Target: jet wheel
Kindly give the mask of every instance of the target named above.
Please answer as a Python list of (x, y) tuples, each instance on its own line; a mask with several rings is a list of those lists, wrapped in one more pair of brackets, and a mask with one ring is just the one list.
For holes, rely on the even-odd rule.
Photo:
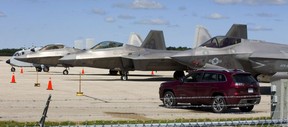
[(121, 79), (121, 80), (125, 81), (128, 80), (128, 72), (122, 72)]
[(110, 75), (117, 75), (118, 71), (110, 69), (109, 72)]
[(37, 72), (41, 72), (42, 70), (42, 68), (40, 67), (35, 67)]
[(68, 73), (69, 73), (67, 69), (66, 69), (64, 70), (63, 71), (63, 75), (68, 75)]
[(43, 69), (44, 72), (49, 72), (49, 67), (45, 66)]
[(16, 71), (15, 67), (11, 67), (11, 72), (15, 72)]

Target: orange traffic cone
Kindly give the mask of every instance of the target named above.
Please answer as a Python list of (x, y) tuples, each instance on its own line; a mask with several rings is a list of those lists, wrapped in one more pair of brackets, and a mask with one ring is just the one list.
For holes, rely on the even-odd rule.
[(21, 66), (20, 73), (23, 74), (23, 68)]
[(15, 76), (13, 72), (11, 82), (9, 83), (16, 83)]
[(82, 75), (85, 73), (83, 67), (82, 69), (82, 73), (81, 71)]
[(53, 90), (52, 85), (51, 76), (49, 79), (47, 90)]
[(154, 71), (151, 71), (151, 75), (154, 75)]

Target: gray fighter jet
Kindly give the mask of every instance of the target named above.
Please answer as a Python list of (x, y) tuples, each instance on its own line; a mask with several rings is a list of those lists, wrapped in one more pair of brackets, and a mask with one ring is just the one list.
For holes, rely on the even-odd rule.
[[(266, 42), (258, 40), (249, 40), (244, 35), (246, 34), (239, 33), (240, 36), (234, 35), (233, 37), (229, 36), (218, 36), (214, 37), (197, 47), (193, 49), (185, 51), (171, 57), (174, 60), (182, 64), (187, 66), (192, 69), (203, 68), (213, 68), (222, 67), (228, 69), (242, 69), (251, 73), (256, 77), (260, 75), (262, 79), (267, 81), (268, 77), (278, 72), (288, 72), (288, 45)], [(246, 26), (245, 24), (241, 26)]]
[[(49, 70), (49, 67), (52, 66), (63, 66), (62, 64), (59, 64), (59, 61), (57, 61), (65, 55), (70, 53), (74, 53), (80, 51), (80, 49), (73, 48), (67, 47), (61, 44), (50, 44), (45, 46), (38, 51), (24, 55), (18, 56), (15, 57), (16, 60), (18, 60), (30, 63), (37, 64), (43, 64), (46, 66), (42, 69), (45, 70)], [(65, 66), (63, 67), (67, 68), (63, 71), (63, 74), (68, 74), (68, 70), (67, 69), (69, 66)]]
[[(67, 55), (60, 59), (60, 61), (63, 65), (72, 66), (85, 66), (97, 68), (111, 69), (121, 71), (121, 80), (128, 80), (128, 71), (140, 70), (145, 71), (151, 71), (155, 70), (159, 71), (163, 70), (167, 71), (178, 70), (185, 70), (186, 66), (179, 63), (173, 60), (169, 56), (175, 55), (179, 51), (167, 51), (166, 49), (163, 32), (159, 31), (151, 30), (140, 47), (122, 43), (116, 42), (105, 42), (101, 43), (86, 51)], [(106, 46), (108, 48), (102, 48)]]
[[(183, 70), (189, 70), (188, 66), (184, 64), (176, 62), (175, 60), (171, 59), (171, 57), (182, 51), (170, 51), (166, 50), (165, 42), (163, 32), (159, 31), (151, 30), (144, 41), (140, 47), (133, 46), (125, 44), (113, 42), (103, 42), (103, 45), (106, 45), (114, 43), (112, 47), (106, 46), (108, 48), (97, 48), (103, 46), (97, 45), (91, 49), (84, 52), (67, 55), (60, 59), (61, 63), (68, 66), (86, 66), (91, 67), (108, 69), (117, 70), (121, 71), (121, 80), (128, 80), (128, 71), (140, 70), (145, 71), (175, 71), (173, 77), (177, 79), (178, 78), (183, 76), (184, 74)], [(198, 29), (198, 33), (196, 29), (197, 45), (202, 44), (204, 40), (206, 41), (208, 36), (210, 39), (210, 36), (207, 31), (203, 27)], [(227, 34), (233, 36), (244, 36), (236, 33), (246, 33), (244, 32), (239, 32), (238, 26), (233, 26)], [(239, 30), (242, 31), (242, 29)]]
[[(64, 75), (67, 75), (69, 73), (67, 68), (71, 67), (66, 64), (62, 64), (57, 61), (65, 55), (78, 52), (81, 52), (81, 50), (79, 49), (67, 47), (61, 44), (49, 44), (40, 49), (39, 51), (18, 55), (14, 57), (15, 59), (20, 61), (27, 62), (37, 65), (46, 65), (41, 68), (41, 67), (36, 68), (39, 69), (36, 71), (38, 71), (43, 68), (44, 71), (49, 71), (49, 67), (52, 66), (62, 66), (66, 68), (63, 72)], [(142, 42), (142, 40), (139, 35), (135, 33), (131, 33), (129, 39), (128, 43), (132, 45), (140, 45)], [(107, 48), (104, 46), (110, 46), (108, 45), (104, 45), (108, 43), (101, 43), (103, 44), (99, 44), (97, 48)], [(117, 71), (111, 70), (110, 69), (110, 73), (115, 73), (115, 71), (117, 75)]]
[[(23, 49), (15, 52), (11, 58), (6, 61), (6, 63), (11, 65), (12, 66), (11, 68), (11, 72), (15, 72), (16, 70), (15, 66), (16, 67), (35, 67), (36, 69), (36, 71), (40, 72), (42, 71), (42, 68), (40, 64), (29, 63), (20, 61), (15, 59), (15, 57), (27, 54), (33, 52), (37, 51), (41, 48), (39, 47), (35, 47), (33, 48)], [(44, 66), (42, 67), (47, 69), (44, 69), (43, 70), (44, 72), (48, 72), (49, 70), (48, 71), (46, 66), (45, 68), (45, 65), (41, 65)]]

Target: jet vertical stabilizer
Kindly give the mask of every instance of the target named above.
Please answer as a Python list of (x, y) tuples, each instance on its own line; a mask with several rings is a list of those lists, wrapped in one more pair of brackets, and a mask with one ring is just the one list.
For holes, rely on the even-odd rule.
[(143, 41), (141, 37), (137, 34), (133, 32), (132, 32), (129, 37), (128, 44), (140, 47), (140, 45), (141, 45)]
[(237, 38), (248, 39), (247, 30), (247, 25), (241, 24), (233, 24), (229, 30), (226, 34), (227, 37), (233, 37)]
[(164, 38), (163, 31), (153, 30), (151, 30), (143, 42), (141, 46), (141, 48), (157, 49), (160, 50), (166, 50), (166, 47)]
[(194, 43), (193, 48), (200, 46), (201, 44), (205, 42), (211, 38), (211, 36), (208, 31), (205, 27), (198, 25), (200, 26), (196, 26), (194, 39)]

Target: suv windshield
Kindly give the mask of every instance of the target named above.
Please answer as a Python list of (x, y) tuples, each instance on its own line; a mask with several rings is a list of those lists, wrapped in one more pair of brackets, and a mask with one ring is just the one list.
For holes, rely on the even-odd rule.
[(250, 84), (255, 84), (257, 81), (249, 74), (235, 74), (237, 75), (233, 75), (233, 79), (235, 83), (239, 83)]

